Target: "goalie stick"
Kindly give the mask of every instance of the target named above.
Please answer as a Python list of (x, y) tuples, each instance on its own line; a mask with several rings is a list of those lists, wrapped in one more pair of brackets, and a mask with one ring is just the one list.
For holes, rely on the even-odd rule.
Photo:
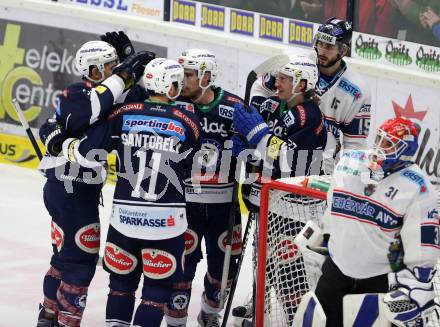
[[(235, 183), (230, 213), (225, 255), (223, 269), (220, 293), (220, 307), (223, 307), (226, 296), (226, 291), (229, 269), (231, 253), (233, 227), (235, 211), (239, 210), (238, 197), (238, 185)], [(250, 95), (252, 86), (259, 77), (271, 71), (278, 69), (289, 62), (289, 56), (285, 54), (278, 54), (266, 60), (253, 69), (248, 75), (246, 80), (245, 95), (245, 107), (250, 104)], [(243, 259), (249, 232), (252, 223), (252, 219), (248, 218), (243, 237), (242, 250), (237, 265), (237, 270), (233, 279), (232, 282), (229, 295), (222, 322), (222, 327), (226, 326), (229, 314), (232, 304), (233, 296), (234, 296)]]
[(39, 159), (41, 161), (43, 157), (42, 153), (32, 132), (22, 110), (18, 101), (14, 98), (12, 101), (14, 107), (20, 121), (23, 127), (24, 128), (29, 139), (35, 152)]

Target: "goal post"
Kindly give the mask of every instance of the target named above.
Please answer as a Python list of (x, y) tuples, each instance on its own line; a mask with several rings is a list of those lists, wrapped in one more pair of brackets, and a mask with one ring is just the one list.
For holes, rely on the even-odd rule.
[[(326, 192), (304, 186), (306, 177), (294, 177), (269, 182), (262, 185), (260, 196), (260, 215), (258, 225), (258, 233), (257, 244), (258, 248), (256, 293), (255, 306), (255, 327), (274, 326), (289, 326), (292, 320), (301, 296), (308, 291), (311, 278), (308, 273), (304, 259), (292, 241), (308, 220), (313, 219), (319, 221), (326, 207)], [(307, 178), (317, 182), (328, 182), (331, 176), (311, 176)]]

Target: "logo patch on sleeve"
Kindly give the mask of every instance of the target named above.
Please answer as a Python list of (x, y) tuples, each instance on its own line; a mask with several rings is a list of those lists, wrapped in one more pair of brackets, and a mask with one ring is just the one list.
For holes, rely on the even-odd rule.
[(56, 246), (58, 252), (60, 252), (63, 246), (64, 242), (64, 232), (52, 219), (51, 226), (51, 234), (52, 244)]
[(137, 260), (135, 256), (124, 250), (113, 243), (107, 242), (105, 247), (104, 256), (104, 261), (107, 267), (112, 271), (118, 274), (124, 275), (128, 274), (134, 270), (137, 264)]
[(100, 242), (100, 223), (93, 223), (95, 224), (90, 224), (78, 230), (75, 236), (75, 242), (79, 248), (88, 253), (94, 254), (99, 252)]
[(142, 253), (143, 271), (145, 276), (152, 279), (164, 279), (170, 277), (176, 270), (176, 258), (171, 254), (165, 251), (157, 249), (143, 249)]

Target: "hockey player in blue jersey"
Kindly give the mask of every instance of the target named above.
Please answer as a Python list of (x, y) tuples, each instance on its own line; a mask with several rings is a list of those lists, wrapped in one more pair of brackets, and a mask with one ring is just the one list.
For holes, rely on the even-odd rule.
[[(281, 67), (276, 75), (274, 85), (277, 90), (277, 95), (269, 98), (254, 96), (249, 111), (237, 105), (234, 115), (234, 125), (237, 132), (247, 139), (249, 144), (245, 144), (239, 135), (233, 135), (233, 154), (245, 159), (239, 154), (249, 146), (257, 150), (255, 158), (261, 158), (256, 162), (262, 175), (262, 181), (284, 177), (303, 176), (320, 173), (322, 161), (322, 153), (326, 143), (327, 134), (323, 124), (323, 117), (314, 95), (314, 89), (318, 79), (318, 69), (316, 63), (307, 57), (299, 56), (292, 56), (287, 64)], [(301, 294), (307, 291), (308, 287), (306, 283), (299, 284), (298, 279), (305, 274), (302, 257), (296, 266), (288, 265), (279, 268), (284, 270), (283, 276), (288, 276), (288, 280), (279, 280), (280, 289), (284, 291), (277, 290), (278, 296), (288, 298), (282, 301), (288, 314), (288, 321), (292, 320), (298, 303), (290, 299), (295, 298), (299, 299)], [(250, 204), (250, 209), (254, 216), (258, 216), (258, 211), (260, 200), (261, 182), (256, 182), (250, 185), (250, 190), (244, 194)], [(301, 230), (302, 224), (287, 219), (284, 223), (286, 235), (293, 237)], [(250, 304), (234, 308), (232, 316), (250, 318), (252, 308)], [(284, 294), (287, 288), (290, 294)]]
[(137, 88), (130, 88), (140, 70), (155, 55), (151, 53), (132, 54), (117, 69), (118, 59), (117, 50), (108, 43), (101, 41), (90, 41), (81, 46), (76, 55), (76, 65), (83, 77), (83, 82), (74, 84), (65, 89), (58, 99), (59, 103), (54, 119), (47, 122), (40, 128), (40, 137), (46, 146), (47, 152), (39, 167), (45, 174), (47, 181), (44, 187), (44, 202), (52, 218), (51, 231), (53, 250), (50, 266), (43, 283), (44, 298), (38, 319), (37, 327), (52, 327), (58, 322), (60, 326), (80, 326), (81, 321), (86, 302), (87, 290), (95, 272), (100, 242), (99, 205), (101, 188), (106, 172), (104, 168), (99, 172), (80, 167), (56, 156), (61, 149), (62, 141), (68, 137), (80, 138), (89, 126), (109, 113), (118, 98), (133, 97), (144, 94)]
[[(106, 120), (90, 127), (82, 140), (68, 139), (63, 144), (63, 154), (71, 160), (92, 168), (99, 168), (100, 164), (89, 153), (117, 151), (118, 178), (114, 194), (112, 214), (104, 254), (104, 268), (110, 275), (109, 290), (106, 312), (106, 325), (111, 326), (131, 326), (132, 319), (134, 326), (159, 327), (164, 315), (168, 326), (185, 326), (189, 295), (182, 285), (185, 244), (184, 233), (188, 227), (183, 180), (190, 172), (193, 156), (199, 147), (202, 132), (199, 120), (193, 113), (179, 109), (173, 101), (180, 94), (184, 77), (183, 67), (175, 61), (157, 57), (145, 67), (143, 82), (150, 96), (144, 101), (125, 103), (116, 107)], [(143, 284), (141, 302), (132, 318), (135, 302), (135, 292), (143, 274)]]
[[(187, 244), (185, 263), (185, 280), (189, 293), (195, 275), (197, 264), (202, 259), (201, 242), (205, 238), (208, 266), (204, 281), (204, 290), (201, 301), (201, 310), (198, 316), (198, 321), (201, 326), (219, 326), (218, 314), (221, 310), (220, 303), (220, 289), (225, 252), (225, 244), (228, 227), (228, 220), (232, 197), (235, 173), (235, 160), (231, 158), (231, 138), (234, 133), (232, 123), (234, 104), (243, 103), (241, 98), (218, 87), (213, 86), (218, 73), (216, 58), (211, 51), (199, 49), (190, 49), (182, 53), (178, 60), (185, 69), (185, 85), (182, 93), (184, 101), (190, 101), (185, 106), (200, 118), (202, 125), (202, 137), (201, 154), (196, 160), (196, 168), (187, 184), (186, 193), (189, 226), (186, 234)], [(237, 214), (233, 231), (232, 255), (231, 259), (228, 280), (232, 279), (236, 270), (236, 263), (238, 256), (241, 252), (241, 217)]]

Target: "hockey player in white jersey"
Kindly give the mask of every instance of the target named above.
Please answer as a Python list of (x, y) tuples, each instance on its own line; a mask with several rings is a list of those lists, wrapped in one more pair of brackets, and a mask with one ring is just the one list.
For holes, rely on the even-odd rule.
[[(348, 67), (343, 59), (349, 52), (352, 33), (352, 28), (350, 23), (339, 19), (331, 18), (319, 27), (314, 43), (314, 47), (317, 54), (319, 73), (319, 80), (316, 87), (316, 94), (321, 97), (320, 108), (323, 113), (326, 127), (328, 132), (326, 149), (324, 153), (324, 160), (323, 169), (326, 174), (332, 174), (335, 162), (335, 158), (342, 146), (342, 150), (365, 149), (369, 130), (370, 121), (371, 99), (370, 92), (366, 84), (358, 74)], [(260, 98), (266, 98), (276, 94), (274, 74), (266, 74), (257, 80), (251, 88), (251, 104), (262, 102)]]
[(423, 326), (422, 320), (434, 307), (434, 293), (432, 280), (440, 248), (439, 235), (439, 223), (436, 199), (436, 192), (425, 173), (411, 160), (418, 147), (417, 138), (419, 130), (410, 120), (403, 118), (394, 118), (386, 121), (378, 128), (376, 141), (372, 152), (362, 151), (349, 151), (344, 153), (340, 161), (336, 166), (328, 196), (328, 208), (324, 217), (325, 231), (330, 234), (328, 246), (330, 255), (322, 266), (322, 275), (318, 283), (315, 293), (325, 312), (327, 319), (327, 326), (342, 326), (343, 313), (341, 305), (345, 294), (386, 293), (382, 304), (386, 317), (396, 326)]

